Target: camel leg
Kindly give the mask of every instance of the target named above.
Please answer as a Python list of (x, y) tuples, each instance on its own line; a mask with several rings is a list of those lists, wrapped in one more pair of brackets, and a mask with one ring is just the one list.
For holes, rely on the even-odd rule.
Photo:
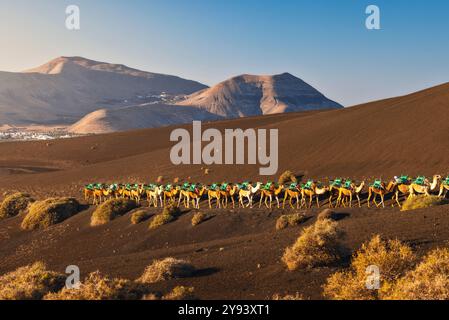
[(349, 199), (350, 202), (349, 205), (350, 208), (352, 208), (352, 203), (353, 197), (352, 192)]
[(319, 197), (320, 196), (316, 195), (316, 199), (317, 207), (320, 208)]
[(297, 209), (300, 209), (299, 204), (299, 200), (300, 202), (299, 197), (299, 195), (296, 195), (296, 197)]
[(282, 208), (285, 209), (285, 205), (288, 195), (286, 191), (285, 193), (283, 201), (283, 205)]
[(280, 197), (276, 196), (277, 206), (278, 210), (280, 207), (280, 203), (279, 198)]
[(329, 208), (330, 208), (334, 207), (332, 205), (332, 197), (333, 199), (332, 193), (329, 198)]
[(259, 208), (261, 208), (262, 202), (264, 197), (263, 192), (260, 197), (259, 206)]
[(310, 195), (309, 198), (309, 208), (313, 207), (312, 206), (313, 195)]

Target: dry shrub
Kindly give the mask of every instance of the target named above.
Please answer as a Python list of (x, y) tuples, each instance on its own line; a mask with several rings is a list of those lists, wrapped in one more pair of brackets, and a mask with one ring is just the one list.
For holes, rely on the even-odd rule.
[(169, 223), (173, 221), (179, 216), (180, 212), (179, 208), (171, 206), (169, 206), (164, 208), (162, 213), (158, 215), (155, 216), (150, 223), (149, 228), (151, 230), (155, 229), (161, 226)]
[(19, 268), (16, 270), (0, 277), (0, 300), (39, 300), (48, 293), (57, 291), (64, 287), (65, 283), (65, 277), (61, 274), (47, 270), (46, 265), (42, 262), (37, 262), (31, 265)]
[(47, 294), (44, 298), (46, 300), (135, 300), (140, 299), (145, 295), (150, 293), (148, 287), (140, 283), (137, 283), (129, 280), (116, 278), (110, 278), (101, 274), (100, 272), (96, 271), (97, 272), (90, 273), (84, 281), (80, 285), (80, 289), (69, 289), (64, 287), (60, 292)]
[(93, 213), (91, 219), (91, 226), (96, 226), (105, 224), (115, 219), (116, 218), (125, 214), (131, 210), (136, 208), (137, 206), (136, 202), (128, 199), (112, 199), (105, 202), (99, 206), (97, 208)]
[(22, 213), (27, 209), (29, 204), (34, 201), (28, 194), (22, 193), (14, 193), (6, 196), (0, 207), (0, 219), (2, 219), (16, 216)]
[(281, 296), (283, 295), (277, 294), (273, 295), (272, 299), (270, 300), (304, 300), (303, 296), (301, 294), (297, 293), (294, 295), (287, 295)]
[(446, 204), (447, 202), (446, 200), (441, 198), (437, 196), (428, 196), (422, 195), (424, 196), (415, 196), (407, 198), (407, 200), (403, 203), (402, 207), (402, 211), (406, 211), (419, 209), (431, 207)]
[(196, 226), (200, 224), (206, 220), (207, 220), (208, 217), (207, 214), (201, 212), (196, 212), (192, 218), (192, 222), (191, 220), (192, 226)]
[(282, 215), (277, 219), (276, 224), (276, 230), (282, 230), (288, 227), (300, 225), (302, 223), (306, 220), (306, 216), (300, 213), (297, 213), (293, 214)]
[(329, 209), (325, 209), (320, 213), (318, 214), (317, 219), (318, 220), (329, 219), (333, 219), (334, 213), (333, 211)]
[(431, 251), (415, 269), (409, 272), (394, 285), (392, 290), (382, 298), (392, 300), (449, 300), (449, 249), (445, 248), (446, 249), (438, 249)]
[(291, 182), (296, 183), (297, 181), (297, 179), (295, 175), (289, 170), (283, 172), (279, 178), (278, 181), (279, 184), (282, 185)]
[(78, 213), (80, 209), (80, 204), (75, 198), (52, 198), (46, 200), (34, 202), (30, 206), (27, 214), (21, 224), (22, 229), (27, 230), (31, 230), (43, 228), (47, 228), (53, 225), (60, 223)]
[[(394, 282), (406, 272), (416, 261), (416, 257), (411, 248), (397, 240), (384, 240), (378, 235), (372, 238), (368, 243), (364, 243), (359, 251), (355, 253), (352, 259), (350, 269), (338, 272), (330, 276), (324, 288), (324, 295), (329, 298), (336, 300), (371, 300), (378, 299), (380, 295), (389, 290)], [(369, 266), (378, 266), (380, 273), (380, 290), (367, 289), (367, 277), (372, 274), (366, 272)]]
[(336, 261), (339, 260), (339, 239), (342, 233), (337, 230), (338, 223), (328, 219), (318, 221), (313, 225), (304, 229), (299, 237), (293, 246), (286, 248), (282, 261), (287, 265), (288, 269), (292, 271), (301, 268), (311, 268), (316, 266), (327, 265)]
[(163, 300), (185, 300), (183, 301), (190, 300), (194, 300), (196, 299), (194, 295), (194, 288), (192, 287), (176, 286), (171, 292), (167, 294), (162, 297)]
[(142, 210), (138, 210), (132, 214), (131, 217), (131, 223), (134, 224), (138, 224), (148, 219), (151, 215), (148, 211)]
[(147, 267), (141, 277), (137, 281), (141, 283), (153, 283), (166, 280), (177, 278), (182, 278), (192, 276), (196, 269), (187, 261), (169, 257), (162, 260), (155, 260), (152, 264)]

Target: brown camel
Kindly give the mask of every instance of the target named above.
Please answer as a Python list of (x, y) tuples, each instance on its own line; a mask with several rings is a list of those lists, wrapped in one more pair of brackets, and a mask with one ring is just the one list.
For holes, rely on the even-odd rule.
[[(391, 180), (387, 186), (386, 187), (385, 183), (381, 183), (381, 187), (379, 188), (378, 188), (374, 186), (370, 186), (368, 190), (368, 198), (367, 203), (369, 208), (370, 206), (371, 197), (373, 197), (373, 201), (376, 206), (376, 207), (380, 207), (381, 204), (384, 209), (385, 205), (384, 201), (385, 195), (389, 193), (393, 190), (395, 183)], [(375, 201), (378, 195), (380, 196), (381, 200), (380, 204)]]
[(365, 181), (361, 181), (363, 182), (358, 186), (354, 185), (356, 184), (351, 184), (350, 189), (342, 187), (339, 188), (339, 194), (337, 199), (336, 206), (337, 208), (340, 204), (341, 205), (346, 208), (346, 201), (350, 202), (349, 203), (349, 207), (352, 207), (353, 196), (355, 195), (358, 201), (359, 209), (361, 205), (360, 195), (365, 185)]
[(295, 208), (294, 207), (292, 203), (292, 199), (296, 199), (296, 205), (298, 210), (300, 207), (300, 202), (301, 191), (299, 186), (297, 186), (296, 189), (285, 189), (284, 193), (283, 208), (284, 210), (287, 198), (289, 199), (289, 203), (291, 208)]
[[(265, 198), (265, 206), (270, 209), (272, 208), (272, 202), (274, 196), (277, 202), (277, 208), (280, 208), (279, 194), (283, 191), (283, 186), (281, 185), (277, 188), (276, 189), (275, 185), (271, 185), (269, 190), (263, 189), (260, 190), (261, 194), (260, 197), (259, 208), (261, 208), (262, 202)], [(269, 206), (268, 203), (268, 198), (269, 200)]]
[(312, 183), (311, 187), (306, 189), (304, 188), (301, 189), (301, 193), (302, 197), (301, 202), (301, 208), (303, 205), (306, 206), (306, 200), (307, 196), (309, 199), (309, 203), (308, 207), (311, 208), (312, 206), (313, 197), (315, 196), (318, 209), (319, 208), (320, 208), (319, 200), (319, 196), (324, 194), (329, 191), (329, 187), (319, 187), (314, 183)]

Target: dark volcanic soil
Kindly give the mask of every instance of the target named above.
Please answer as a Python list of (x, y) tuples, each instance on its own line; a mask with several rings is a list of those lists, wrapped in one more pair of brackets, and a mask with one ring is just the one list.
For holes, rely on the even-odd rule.
[[(136, 279), (153, 259), (171, 256), (190, 259), (200, 271), (192, 278), (165, 282), (155, 285), (162, 290), (170, 289), (176, 284), (194, 286), (198, 296), (203, 299), (264, 299), (276, 293), (301, 293), (310, 298), (321, 298), (321, 287), (329, 273), (345, 265), (288, 273), (280, 260), (284, 249), (296, 239), (302, 226), (276, 232), (274, 223), (283, 210), (250, 209), (210, 211), (215, 216), (200, 226), (192, 227), (190, 222), (193, 212), (186, 212), (176, 221), (155, 231), (148, 231), (148, 221), (136, 226), (131, 225), (129, 214), (103, 227), (92, 228), (88, 225), (93, 207), (46, 231), (24, 232), (18, 229), (23, 216), (0, 221), (0, 274), (37, 260), (44, 260), (51, 267), (61, 271), (69, 264), (79, 265), (84, 274), (98, 269), (110, 275)], [(230, 128), (279, 128), (279, 174), (287, 169), (309, 177), (323, 179), (340, 176), (358, 179), (380, 177), (387, 179), (399, 174), (418, 175), (448, 174), (449, 145), (449, 85), (447, 84), (407, 96), (376, 102), (343, 110), (277, 115), (228, 121), (204, 125), (221, 129)], [(82, 185), (91, 182), (150, 182), (162, 175), (167, 183), (176, 177), (207, 183), (224, 181), (267, 180), (275, 177), (258, 177), (258, 166), (212, 166), (209, 176), (204, 174), (203, 166), (173, 166), (168, 158), (171, 144), (168, 137), (173, 128), (161, 128), (46, 142), (10, 142), (0, 144), (0, 191), (25, 191), (40, 199), (56, 195), (81, 197)], [(343, 243), (348, 249), (349, 254), (374, 234), (407, 241), (421, 253), (430, 248), (447, 245), (449, 230), (448, 206), (402, 213), (397, 209), (368, 209), (365, 204), (363, 209), (339, 210), (341, 214), (340, 226), (346, 233)], [(313, 224), (317, 212), (315, 208), (307, 213), (310, 218), (305, 225)], [(209, 213), (204, 203), (201, 209)]]

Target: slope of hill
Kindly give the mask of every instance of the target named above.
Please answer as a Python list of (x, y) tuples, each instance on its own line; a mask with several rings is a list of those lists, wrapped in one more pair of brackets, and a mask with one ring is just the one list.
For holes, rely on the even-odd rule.
[(328, 99), (315, 89), (300, 79), (288, 73), (278, 75), (270, 76), (244, 75), (238, 76), (223, 82), (211, 88), (192, 94), (183, 101), (179, 102), (179, 105), (200, 107), (212, 113), (227, 117), (240, 117), (289, 112), (312, 110), (342, 108), (342, 106), (335, 102)]
[[(406, 96), (384, 100), (350, 108), (334, 110), (280, 114), (221, 121), (204, 124), (204, 128), (213, 127), (222, 131), (229, 128), (268, 128), (279, 129), (279, 172), (288, 169), (311, 177), (324, 179), (337, 176), (363, 178), (382, 177), (386, 179), (399, 174), (417, 175), (448, 174), (447, 162), (449, 155), (447, 144), (449, 136), (449, 83)], [(9, 186), (33, 188), (33, 185), (50, 189), (63, 189), (70, 185), (77, 193), (82, 184), (91, 181), (121, 181), (133, 176), (136, 180), (151, 181), (162, 175), (169, 179), (190, 177), (195, 180), (207, 182), (222, 181), (238, 181), (248, 179), (267, 179), (271, 177), (258, 177), (259, 165), (211, 166), (210, 175), (204, 176), (200, 165), (174, 166), (170, 160), (170, 150), (174, 143), (170, 142), (170, 134), (174, 127), (165, 127), (144, 130), (124, 132), (54, 141), (49, 145), (45, 142), (10, 142), (0, 144), (0, 164), (1, 186)], [(18, 175), (10, 174), (23, 169), (37, 173), (34, 175)]]
[(18, 125), (29, 124), (70, 124), (78, 121), (81, 117), (102, 107), (107, 108), (135, 104), (137, 100), (143, 102), (152, 95), (159, 95), (164, 92), (173, 95), (184, 95), (192, 93), (207, 87), (199, 83), (173, 76), (145, 72), (129, 68), (125, 66), (93, 61), (79, 57), (60, 57), (38, 68), (19, 73), (0, 72), (0, 124)]
[(119, 131), (124, 131), (134, 129), (139, 129), (161, 127), (176, 124), (188, 123), (194, 120), (204, 121), (217, 120), (221, 118), (204, 110), (192, 107), (184, 107), (171, 105), (157, 104), (143, 104), (145, 105), (132, 106), (114, 109), (104, 109), (98, 110), (89, 114), (73, 125), (68, 128), (69, 132), (78, 134), (101, 133), (109, 133)]

